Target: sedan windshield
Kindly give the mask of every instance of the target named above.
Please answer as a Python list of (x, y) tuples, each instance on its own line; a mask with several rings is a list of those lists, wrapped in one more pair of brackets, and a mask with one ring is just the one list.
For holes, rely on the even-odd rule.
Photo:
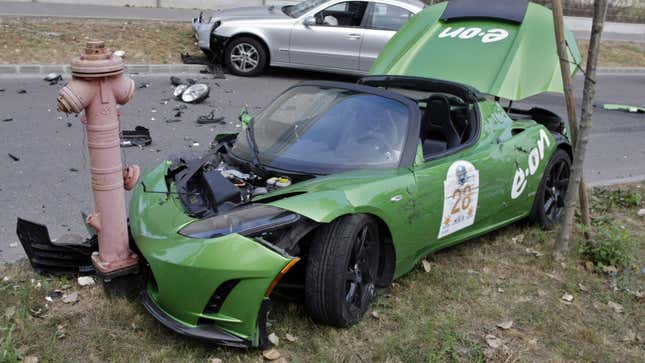
[[(407, 133), (409, 120), (409, 111), (406, 105), (396, 100), (382, 96), (353, 90), (306, 85), (292, 88), (280, 96), (266, 109), (252, 121), (259, 162), (263, 165), (280, 169), (304, 173), (324, 174), (357, 169), (398, 167), (400, 161)], [(241, 135), (233, 149), (233, 154), (246, 160), (253, 160), (253, 152), (247, 138)]]
[(306, 0), (297, 4), (284, 6), (282, 9), (285, 14), (294, 18), (298, 18), (317, 6), (330, 0)]

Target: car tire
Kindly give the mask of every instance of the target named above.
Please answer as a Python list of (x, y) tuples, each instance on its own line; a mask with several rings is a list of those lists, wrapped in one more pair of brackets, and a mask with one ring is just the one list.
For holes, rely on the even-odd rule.
[(249, 37), (240, 37), (232, 40), (227, 44), (225, 54), (225, 63), (229, 71), (235, 75), (251, 77), (260, 75), (265, 69), (267, 62), (267, 52), (263, 44), (256, 39)]
[(358, 322), (366, 312), (374, 295), (377, 277), (381, 238), (378, 226), (374, 219), (365, 215), (353, 215), (340, 218), (318, 230), (310, 247), (306, 271), (305, 292), (305, 307), (312, 318), (318, 322), (337, 327), (348, 327)]
[(571, 172), (571, 159), (568, 153), (562, 149), (557, 149), (551, 158), (544, 172), (542, 179), (538, 188), (530, 217), (531, 222), (538, 224), (543, 228), (547, 230), (551, 229), (560, 222), (564, 209), (564, 202), (568, 186), (568, 183)]

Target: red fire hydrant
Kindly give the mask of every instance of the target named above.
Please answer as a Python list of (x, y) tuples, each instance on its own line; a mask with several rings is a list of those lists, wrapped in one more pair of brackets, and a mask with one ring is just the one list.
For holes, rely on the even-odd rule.
[(129, 190), (135, 185), (139, 175), (139, 168), (135, 165), (123, 169), (121, 158), (118, 114), (116, 104), (125, 104), (133, 97), (135, 85), (133, 80), (123, 75), (124, 64), (122, 59), (109, 53), (103, 41), (88, 41), (83, 55), (72, 61), (71, 67), (73, 78), (59, 93), (57, 98), (58, 110), (67, 113), (78, 113), (85, 111), (83, 121), (86, 125), (90, 161), (92, 185), (95, 207), (94, 212), (88, 217), (86, 222), (98, 231), (99, 252), (92, 255), (92, 261), (99, 274), (106, 278), (122, 275), (138, 267), (138, 256), (130, 251), (126, 215), (124, 188)]

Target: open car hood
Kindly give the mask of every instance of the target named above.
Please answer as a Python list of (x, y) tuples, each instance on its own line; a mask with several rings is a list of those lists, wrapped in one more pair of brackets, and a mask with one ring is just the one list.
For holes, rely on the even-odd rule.
[[(544, 92), (563, 92), (561, 74), (556, 45), (552, 13), (548, 8), (522, 0), (497, 0), (484, 3), (479, 0), (454, 0), (428, 7), (413, 17), (386, 45), (370, 71), (374, 75), (404, 75), (440, 79), (467, 84), (484, 93), (512, 100), (522, 99)], [(564, 29), (569, 51), (572, 73), (576, 71), (581, 59), (574, 37), (569, 30)]]

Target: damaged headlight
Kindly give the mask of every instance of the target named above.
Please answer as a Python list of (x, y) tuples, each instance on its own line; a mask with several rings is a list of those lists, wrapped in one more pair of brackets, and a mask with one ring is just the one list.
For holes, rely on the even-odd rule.
[(201, 101), (208, 97), (210, 90), (207, 84), (201, 84), (197, 83), (199, 84), (194, 84), (185, 89), (181, 95), (182, 101), (189, 103), (196, 103)]
[(193, 222), (180, 230), (180, 234), (187, 237), (205, 239), (219, 237), (230, 234), (235, 233), (247, 236), (260, 232), (280, 228), (296, 222), (300, 219), (299, 215), (279, 208), (260, 204), (256, 204), (243, 208), (235, 209), (228, 213)]

